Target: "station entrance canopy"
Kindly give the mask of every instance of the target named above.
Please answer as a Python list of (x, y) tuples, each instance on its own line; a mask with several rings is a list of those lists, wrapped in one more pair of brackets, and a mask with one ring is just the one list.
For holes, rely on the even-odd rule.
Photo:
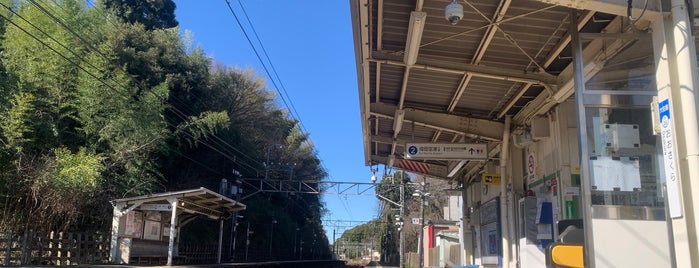
[[(222, 231), (222, 221), (229, 213), (246, 209), (245, 205), (208, 189), (202, 187), (197, 189), (161, 193), (113, 200), (113, 220), (112, 227), (110, 261), (120, 263), (129, 263), (129, 258), (143, 253), (130, 250), (132, 241), (147, 241), (146, 251), (145, 255), (161, 254), (167, 257), (167, 264), (171, 266), (173, 258), (176, 254), (176, 239), (179, 235), (180, 228), (197, 217), (202, 215), (212, 219), (221, 221), (220, 235)], [(221, 242), (219, 238), (219, 257), (220, 259)], [(167, 247), (167, 255), (164, 255), (165, 244)]]

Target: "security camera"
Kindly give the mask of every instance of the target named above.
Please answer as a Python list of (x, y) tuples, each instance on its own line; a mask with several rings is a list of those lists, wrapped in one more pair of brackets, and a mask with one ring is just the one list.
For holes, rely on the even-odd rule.
[(376, 175), (372, 175), (371, 178), (371, 182), (374, 183), (377, 181), (377, 176)]
[(463, 17), (463, 6), (460, 4), (455, 1), (457, 0), (453, 0), (450, 4), (446, 6), (445, 11), (445, 17), (452, 25), (456, 25)]

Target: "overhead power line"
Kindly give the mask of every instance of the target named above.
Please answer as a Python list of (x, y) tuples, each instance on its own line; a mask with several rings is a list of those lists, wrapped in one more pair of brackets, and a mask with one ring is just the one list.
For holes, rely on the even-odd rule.
[[(125, 97), (132, 97), (118, 89), (113, 85), (89, 71), (79, 64), (47, 43), (17, 24), (9, 18), (1, 14), (1, 17), (20, 30), (44, 46), (87, 74), (94, 79), (98, 81), (113, 91)], [(13, 14), (24, 21), (64, 49), (68, 51), (82, 62), (99, 71), (104, 71), (91, 63), (74, 51), (17, 13), (11, 8), (0, 2), (0, 4)], [(88, 43), (85, 39), (59, 20), (46, 9), (34, 1), (29, 1), (36, 6), (56, 23), (80, 39), (89, 49), (101, 54), (101, 52), (97, 51), (93, 46), (87, 45)], [(201, 141), (199, 143), (215, 151), (225, 157), (249, 168), (253, 171), (259, 173), (258, 169), (247, 163), (243, 163), (237, 162), (237, 158), (222, 152), (213, 146), (205, 142)], [(185, 113), (175, 107), (171, 106), (169, 108), (173, 110), (177, 116), (186, 121), (188, 120)], [(219, 140), (224, 142), (226, 145), (242, 154), (244, 156), (254, 161), (255, 160), (241, 152), (212, 133), (208, 136), (214, 137)], [(147, 91), (162, 100), (166, 100), (166, 98), (152, 91)], [(165, 123), (174, 128), (176, 126), (171, 123), (166, 121)], [(192, 134), (184, 133), (191, 138), (195, 138)], [(127, 88), (123, 85), (119, 85), (123, 88)]]
[[(238, 17), (235, 11), (231, 5), (230, 0), (226, 0), (227, 6), (234, 17), (237, 23), (240, 28), (258, 60), (262, 65), (265, 72), (274, 86), (282, 101), (289, 111), (292, 118), (295, 118), (298, 122), (301, 129), (304, 133), (310, 133), (305, 127), (294, 105), (292, 100), (288, 94), (284, 85), (276, 70), (272, 61), (256, 31), (254, 26), (249, 17), (242, 3), (238, 2), (254, 35), (266, 59), (269, 64), (269, 68), (268, 68), (250, 37)], [(309, 136), (305, 141), (311, 146), (314, 147), (312, 140)], [(321, 159), (319, 159), (323, 170), (328, 170)], [(279, 85), (276, 84), (278, 80)]]

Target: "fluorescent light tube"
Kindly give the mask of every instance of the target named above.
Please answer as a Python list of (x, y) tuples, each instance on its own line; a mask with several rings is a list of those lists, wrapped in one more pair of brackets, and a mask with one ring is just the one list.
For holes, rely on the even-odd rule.
[(421, 40), (427, 16), (425, 12), (412, 11), (411, 13), (410, 22), (407, 35), (405, 51), (404, 56), (404, 63), (407, 65), (413, 65), (416, 63)]

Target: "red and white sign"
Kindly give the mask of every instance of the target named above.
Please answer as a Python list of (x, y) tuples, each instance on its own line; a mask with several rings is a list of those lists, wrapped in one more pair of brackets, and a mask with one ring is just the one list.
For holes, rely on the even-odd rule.
[(416, 161), (404, 160), (400, 160), (398, 167), (400, 169), (407, 171), (419, 173), (424, 174), (430, 174), (430, 164)]

